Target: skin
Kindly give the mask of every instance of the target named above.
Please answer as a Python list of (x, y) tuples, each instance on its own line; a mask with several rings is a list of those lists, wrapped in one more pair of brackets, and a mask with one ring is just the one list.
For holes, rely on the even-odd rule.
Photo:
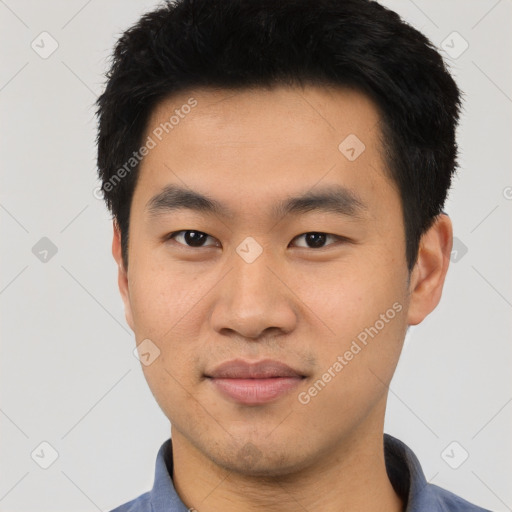
[[(404, 506), (390, 484), (385, 470), (382, 437), (388, 386), (395, 370), (408, 326), (418, 324), (439, 304), (452, 246), (452, 230), (449, 218), (442, 214), (421, 240), (418, 261), (410, 274), (407, 269), (401, 202), (397, 188), (387, 175), (381, 149), (378, 111), (369, 99), (359, 92), (308, 85), (302, 88), (280, 87), (239, 91), (197, 90), (167, 98), (156, 107), (149, 121), (146, 136), (192, 96), (199, 103), (143, 159), (132, 203), (129, 234), (128, 269), (122, 263), (119, 230), (114, 222), (113, 254), (119, 268), (118, 280), (127, 318), (138, 343), (149, 338), (161, 352), (151, 365), (141, 367), (156, 400), (171, 423), (174, 457), (173, 483), (185, 504), (203, 512), (218, 510), (243, 512), (260, 510), (399, 511)], [(272, 402), (255, 406), (240, 405), (220, 394), (205, 376), (214, 366), (237, 357), (250, 361), (275, 358), (300, 371), (306, 376), (294, 390)], [(300, 215), (274, 218), (270, 208), (282, 199), (335, 184), (349, 189), (367, 206), (359, 217), (314, 211)], [(145, 205), (168, 184), (180, 185), (215, 199), (234, 211), (229, 219), (182, 209), (151, 217)], [(305, 392), (349, 349), (353, 340), (397, 302), (402, 308), (326, 386), (305, 405), (298, 400), (298, 393)], [(365, 143), (364, 153), (350, 162), (337, 147), (351, 133)], [(250, 235), (263, 248), (260, 257), (248, 264), (235, 250)], [(209, 235), (201, 248), (188, 245), (183, 235), (166, 240), (166, 235), (182, 230), (200, 231)], [(326, 238), (324, 247), (314, 248), (302, 234), (329, 233), (346, 239)]]

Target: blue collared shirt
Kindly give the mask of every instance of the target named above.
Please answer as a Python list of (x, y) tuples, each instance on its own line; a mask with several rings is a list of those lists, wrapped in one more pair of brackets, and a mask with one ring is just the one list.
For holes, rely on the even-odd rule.
[[(405, 444), (389, 435), (384, 433), (385, 462), (389, 478), (395, 490), (406, 505), (405, 512), (490, 512), (464, 500), (453, 493), (427, 482), (417, 457)], [(157, 455), (154, 484), (152, 490), (125, 504), (118, 507), (110, 512), (188, 512), (189, 510), (183, 503), (176, 492), (171, 478), (173, 470), (172, 447), (170, 438), (161, 447)]]

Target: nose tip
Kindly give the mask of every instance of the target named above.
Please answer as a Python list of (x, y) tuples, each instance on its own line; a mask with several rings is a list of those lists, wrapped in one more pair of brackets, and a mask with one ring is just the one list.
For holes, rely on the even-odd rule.
[(293, 330), (297, 322), (296, 310), (293, 305), (293, 297), (269, 268), (264, 253), (251, 263), (247, 263), (242, 256), (235, 264), (235, 267), (228, 274), (217, 291), (211, 317), (212, 328), (222, 334), (234, 333), (248, 340), (255, 341), (289, 332)]

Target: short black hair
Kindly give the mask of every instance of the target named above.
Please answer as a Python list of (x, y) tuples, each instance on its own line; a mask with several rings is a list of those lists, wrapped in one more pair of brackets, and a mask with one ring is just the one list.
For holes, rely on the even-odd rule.
[(354, 88), (368, 95), (377, 106), (381, 119), (381, 137), (387, 172), (400, 192), (405, 230), (407, 264), (410, 271), (416, 263), (421, 235), (429, 229), (442, 211), (456, 166), (457, 148), (455, 134), (461, 107), (461, 93), (437, 50), (425, 36), (402, 20), (399, 15), (374, 1), (363, 0), (176, 0), (169, 1), (143, 16), (136, 24), (124, 32), (116, 44), (105, 90), (97, 100), (97, 114), (99, 119), (97, 164), (104, 198), (120, 230), (124, 265), (128, 264), (128, 240), (130, 208), (138, 173), (138, 161), (133, 160), (134, 151), (141, 147), (149, 117), (159, 102), (173, 94), (198, 88), (240, 89), (281, 85), (323, 85)]

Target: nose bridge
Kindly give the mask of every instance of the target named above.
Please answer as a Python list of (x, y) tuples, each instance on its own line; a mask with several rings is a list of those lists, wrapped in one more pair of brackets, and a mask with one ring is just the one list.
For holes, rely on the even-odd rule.
[(272, 304), (272, 297), (277, 291), (275, 290), (276, 284), (272, 279), (272, 274), (267, 267), (272, 266), (270, 251), (264, 248), (253, 239), (245, 239), (236, 249), (236, 255), (233, 255), (233, 269), (231, 273), (232, 286), (230, 293), (231, 306), (249, 308), (255, 312), (271, 306)]
[(264, 293), (268, 294), (271, 286), (270, 280), (271, 274), (268, 268), (270, 262), (267, 250), (267, 254), (259, 256), (255, 261), (248, 262), (239, 257), (235, 258), (233, 273), (233, 277), (235, 281), (235, 293), (240, 292), (242, 300), (250, 302), (251, 296), (256, 297), (259, 293)]
[(273, 328), (288, 332), (293, 329), (296, 322), (296, 315), (289, 295), (284, 287), (269, 269), (275, 266), (272, 260), (271, 251), (264, 250), (262, 246), (253, 240), (246, 240), (237, 247), (236, 252), (232, 257), (231, 271), (227, 274), (226, 279), (219, 290), (219, 294), (216, 298), (212, 316), (213, 327), (218, 331), (225, 329), (236, 331), (242, 336), (250, 338), (257, 338), (266, 329)]

